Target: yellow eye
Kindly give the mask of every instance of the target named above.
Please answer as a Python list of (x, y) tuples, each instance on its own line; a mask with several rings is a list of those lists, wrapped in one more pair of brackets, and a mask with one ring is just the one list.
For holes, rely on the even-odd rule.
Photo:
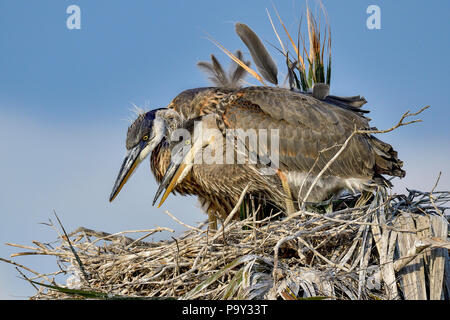
[(149, 139), (148, 135), (144, 136), (142, 139), (143, 141), (147, 141)]

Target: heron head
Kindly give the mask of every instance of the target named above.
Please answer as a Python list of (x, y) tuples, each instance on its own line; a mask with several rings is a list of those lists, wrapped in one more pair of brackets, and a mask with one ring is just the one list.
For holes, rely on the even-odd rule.
[(163, 139), (166, 134), (166, 124), (163, 115), (167, 109), (156, 109), (139, 115), (137, 119), (130, 126), (127, 131), (126, 146), (127, 152), (121, 167), (110, 196), (110, 202), (113, 201), (129, 178), (142, 161), (148, 156)]

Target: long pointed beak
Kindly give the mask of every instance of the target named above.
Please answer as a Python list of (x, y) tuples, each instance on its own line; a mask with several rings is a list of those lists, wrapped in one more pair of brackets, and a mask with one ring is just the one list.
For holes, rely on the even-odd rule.
[(177, 184), (182, 181), (182, 180), (187, 173), (187, 171), (192, 167), (184, 163), (176, 164), (172, 161), (166, 172), (161, 182), (153, 200), (153, 206), (165, 188), (166, 190), (159, 204), (158, 203), (158, 208), (163, 204), (170, 193)]
[(110, 195), (109, 201), (112, 202), (120, 192), (122, 188), (138, 166), (142, 160), (140, 155), (145, 146), (143, 142), (134, 147), (133, 149), (129, 150), (122, 164), (121, 168), (117, 177), (112, 191)]
[(167, 169), (162, 181), (156, 193), (153, 202), (153, 206), (157, 200), (164, 189), (166, 190), (159, 204), (158, 203), (158, 208), (162, 205), (170, 193), (176, 185), (183, 181), (186, 176), (192, 167), (196, 153), (202, 149), (202, 139), (197, 139), (189, 150), (183, 157), (184, 150), (180, 148), (176, 156), (171, 159), (179, 159), (179, 161), (172, 161)]
[[(210, 135), (205, 140), (202, 133), (197, 136), (194, 135), (195, 140), (187, 153), (184, 148), (180, 148), (172, 160), (155, 195), (153, 202), (153, 206), (164, 189), (166, 189), (164, 194), (158, 206), (158, 208), (162, 205), (170, 193), (176, 185), (182, 182), (193, 166), (196, 154), (202, 150), (202, 148), (214, 142), (215, 138), (214, 135)], [(207, 115), (198, 123), (194, 125), (199, 126), (206, 126), (212, 128), (216, 125), (215, 115)]]

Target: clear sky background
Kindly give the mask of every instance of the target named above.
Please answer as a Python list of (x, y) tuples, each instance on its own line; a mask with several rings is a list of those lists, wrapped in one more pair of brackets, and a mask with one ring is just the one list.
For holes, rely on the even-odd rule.
[[(206, 31), (232, 51), (245, 48), (233, 30), (236, 21), (247, 23), (265, 40), (277, 44), (264, 8), (269, 8), (274, 16), (270, 1), (228, 1), (58, 0), (0, 0), (0, 257), (7, 258), (19, 249), (6, 246), (6, 242), (30, 245), (32, 240), (47, 242), (56, 240), (56, 231), (39, 223), (48, 221), (56, 210), (66, 229), (71, 231), (80, 226), (110, 232), (167, 226), (179, 232), (183, 229), (163, 213), (168, 210), (188, 224), (205, 220), (194, 198), (171, 196), (161, 209), (152, 208), (151, 201), (157, 188), (147, 162), (143, 164), (112, 204), (107, 201), (125, 152), (125, 138), (133, 103), (147, 109), (166, 106), (181, 90), (208, 85), (207, 77), (196, 68), (196, 61), (208, 60), (211, 53), (215, 53), (226, 65), (230, 60), (204, 36)], [(399, 129), (380, 138), (394, 145), (405, 165), (407, 176), (402, 180), (395, 179), (395, 192), (405, 192), (405, 187), (430, 191), (440, 171), (442, 175), (438, 189), (450, 190), (450, 169), (448, 79), (450, 72), (449, 14), (450, 2), (446, 0), (416, 1), (344, 0), (324, 0), (332, 28), (333, 46), (333, 68), (331, 93), (337, 95), (362, 95), (366, 97), (373, 125), (381, 129), (390, 128), (406, 110), (414, 111), (426, 105), (432, 105), (421, 117), (425, 122)], [(34, 289), (22, 279), (12, 266), (0, 262), (0, 299), (21, 299), (33, 295)], [(305, 4), (303, 0), (273, 0), (283, 18), (294, 35)], [(24, 256), (15, 260), (41, 272), (57, 271), (55, 258)], [(73, 3), (81, 7), (81, 30), (68, 30), (66, 26), (66, 8)], [(381, 7), (381, 30), (367, 30), (367, 6), (375, 4)], [(157, 234), (153, 239), (167, 238), (173, 234)], [(279, 68), (284, 75), (284, 68), (280, 57)]]

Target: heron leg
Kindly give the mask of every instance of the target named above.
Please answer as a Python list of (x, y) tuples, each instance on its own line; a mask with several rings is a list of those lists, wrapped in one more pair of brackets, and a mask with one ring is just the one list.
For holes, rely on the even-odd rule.
[(213, 209), (211, 208), (209, 208), (208, 211), (209, 229), (210, 230), (217, 230), (217, 218), (215, 213)]
[(288, 216), (293, 214), (295, 212), (295, 208), (293, 203), (291, 191), (288, 183), (286, 175), (280, 170), (279, 171), (278, 169), (277, 174), (281, 180), (282, 186), (286, 195), (285, 200), (286, 208), (287, 212), (286, 212)]

